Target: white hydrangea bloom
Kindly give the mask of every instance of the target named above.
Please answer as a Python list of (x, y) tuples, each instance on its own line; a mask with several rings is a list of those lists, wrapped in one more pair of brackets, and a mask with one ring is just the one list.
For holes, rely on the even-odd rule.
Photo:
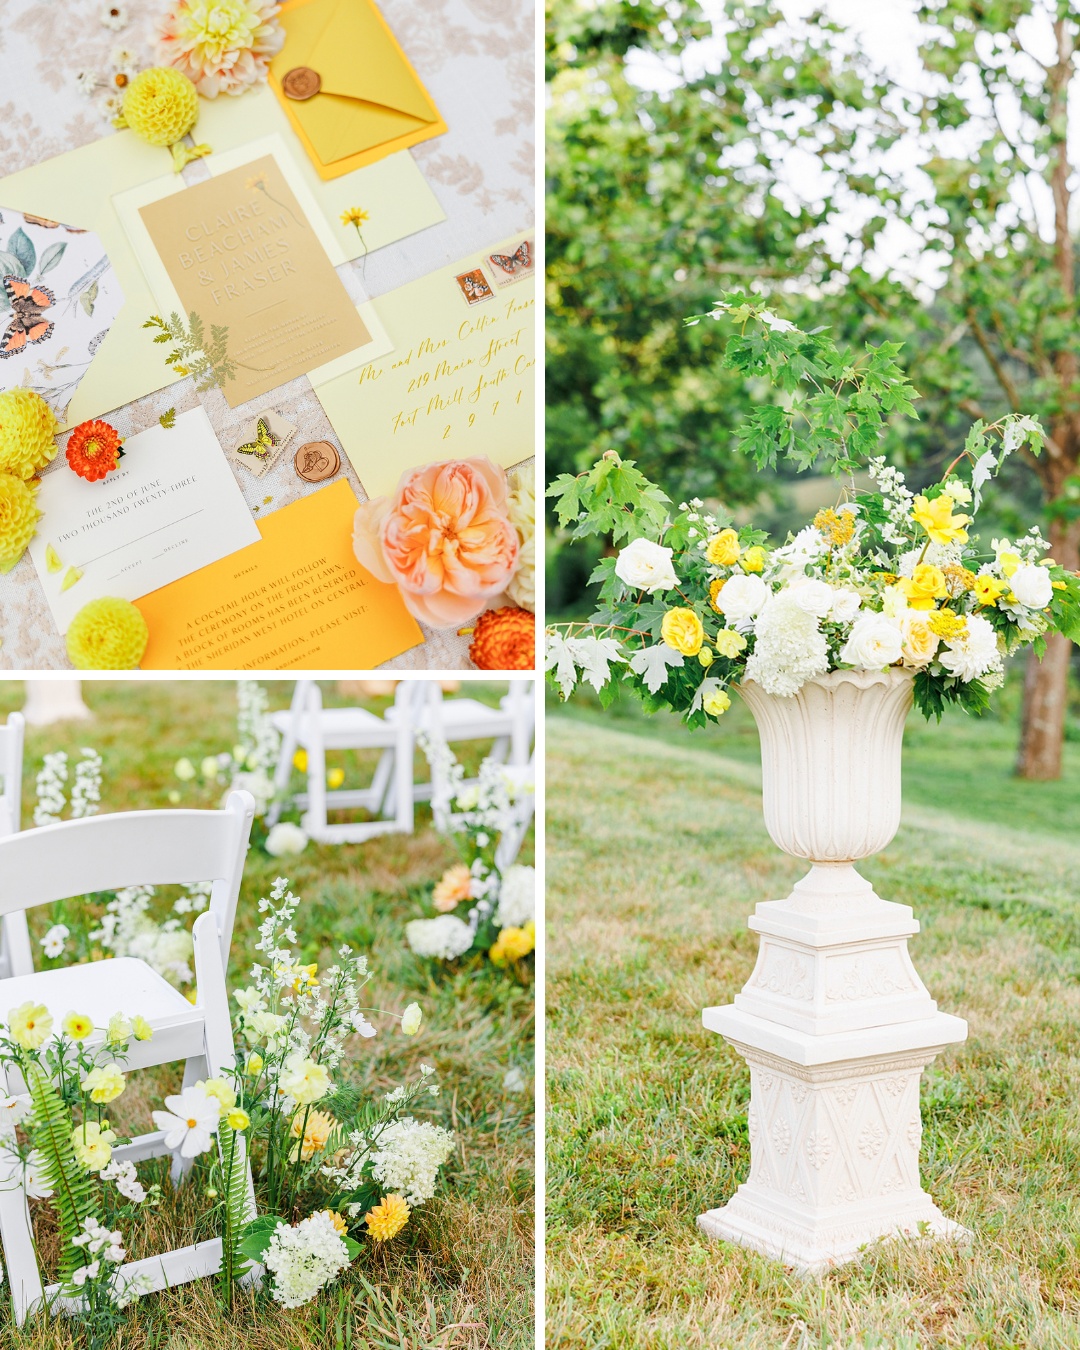
[(405, 925), (405, 936), (410, 948), (419, 956), (446, 960), (450, 960), (462, 955), (472, 947), (474, 934), (469, 924), (451, 914), (447, 914), (430, 919), (413, 920)]
[(746, 678), (756, 681), (766, 692), (782, 696), (793, 695), (810, 679), (827, 671), (829, 665), (827, 642), (814, 615), (800, 608), (790, 590), (784, 589), (770, 598), (757, 618), (754, 627), (756, 636), (755, 649), (746, 666)]
[(979, 615), (970, 615), (967, 619), (967, 631), (962, 636), (946, 641), (946, 650), (939, 651), (937, 658), (943, 668), (966, 683), (996, 671), (1002, 664), (996, 633), (988, 620)]
[(389, 1192), (403, 1195), (410, 1206), (422, 1204), (434, 1195), (438, 1171), (453, 1151), (455, 1136), (444, 1128), (406, 1116), (385, 1126), (379, 1133), (370, 1150), (373, 1177)]
[(509, 867), (502, 879), (495, 917), (496, 924), (500, 927), (521, 927), (535, 917), (535, 869), (531, 866), (516, 864)]
[(349, 1264), (348, 1250), (328, 1214), (320, 1210), (293, 1226), (281, 1223), (273, 1234), (262, 1262), (274, 1277), (272, 1295), (275, 1301), (287, 1308), (299, 1307), (309, 1302)]

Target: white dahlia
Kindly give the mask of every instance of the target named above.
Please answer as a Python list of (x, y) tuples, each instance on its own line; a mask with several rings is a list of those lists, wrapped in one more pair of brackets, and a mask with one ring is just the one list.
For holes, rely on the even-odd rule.
[(279, 4), (270, 0), (176, 0), (158, 22), (157, 58), (163, 63), (175, 67), (191, 79), (200, 95), (212, 100), (220, 93), (239, 94), (258, 81), (265, 79), (271, 58), (283, 47), (285, 34), (278, 19)]

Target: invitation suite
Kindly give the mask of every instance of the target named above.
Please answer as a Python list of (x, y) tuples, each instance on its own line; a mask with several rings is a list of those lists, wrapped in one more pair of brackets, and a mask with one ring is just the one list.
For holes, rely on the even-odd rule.
[[(37, 502), (44, 515), (29, 550), (60, 632), (64, 633), (75, 614), (91, 599), (109, 595), (134, 600), (253, 542), (260, 536), (203, 409), (197, 408), (177, 416), (171, 430), (157, 425), (126, 440), (118, 469), (99, 482), (87, 482), (69, 469), (61, 456), (42, 481)], [(47, 551), (50, 546), (60, 566), (50, 571)], [(84, 574), (64, 591), (73, 568)]]
[(424, 641), (422, 634), (395, 587), (377, 581), (356, 562), (351, 546), (353, 519), (358, 503), (349, 482), (342, 479), (258, 521), (260, 541), (137, 601), (149, 627), (149, 643), (141, 668), (190, 670), (351, 669), (373, 667)]
[(372, 342), (371, 335), (349, 297), (274, 157), (270, 154), (140, 208), (141, 217), (186, 314), (197, 314), (208, 332), (224, 328), (231, 374), (221, 385), (227, 401), (234, 407)]
[(436, 460), (482, 455), (507, 468), (535, 452), (534, 389), (535, 365), (535, 276), (530, 272), (515, 284), (500, 288), (492, 270), (491, 255), (503, 256), (510, 267), (522, 236), (451, 265), (379, 298), (379, 314), (394, 350), (391, 355), (372, 361), (359, 370), (324, 380), (317, 371), (311, 376), (314, 389), (369, 496), (391, 493), (405, 469)]

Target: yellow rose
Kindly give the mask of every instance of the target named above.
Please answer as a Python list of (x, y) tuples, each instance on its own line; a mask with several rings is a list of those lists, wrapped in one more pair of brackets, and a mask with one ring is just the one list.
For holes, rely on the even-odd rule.
[(732, 566), (738, 561), (741, 551), (738, 539), (737, 532), (729, 527), (711, 539), (706, 550), (706, 557), (709, 563), (715, 566)]
[(902, 656), (904, 665), (912, 668), (928, 666), (936, 653), (939, 645), (939, 639), (926, 619), (918, 618), (908, 618), (902, 629)]
[(696, 656), (701, 648), (704, 638), (703, 624), (694, 611), (686, 608), (675, 608), (665, 613), (661, 627), (661, 633), (664, 643), (688, 657)]
[(729, 659), (733, 659), (746, 648), (747, 644), (746, 638), (735, 630), (731, 629), (723, 629), (715, 636), (714, 645), (719, 655)]
[(82, 1089), (89, 1094), (91, 1101), (97, 1104), (106, 1104), (118, 1098), (125, 1091), (126, 1083), (124, 1075), (114, 1063), (93, 1068), (82, 1081)]
[(718, 718), (724, 714), (731, 706), (731, 700), (728, 694), (722, 688), (705, 696), (702, 703), (702, 707), (706, 714)]
[(53, 1019), (45, 1005), (35, 1005), (31, 999), (9, 1012), (8, 1022), (12, 1038), (22, 1048), (28, 1050), (38, 1050), (48, 1038), (52, 1030)]
[(69, 1012), (63, 1020), (63, 1030), (73, 1041), (84, 1041), (93, 1031), (93, 1024), (92, 1019), (85, 1015)]
[(967, 515), (953, 515), (954, 499), (945, 492), (931, 500), (921, 493), (914, 498), (912, 519), (924, 529), (932, 541), (942, 545), (952, 542), (966, 542), (968, 536), (964, 526), (971, 522)]
[(1008, 588), (1006, 583), (986, 574), (982, 574), (975, 577), (973, 588), (973, 592), (978, 603), (983, 606), (995, 605), (997, 601)]
[(766, 558), (766, 551), (761, 545), (754, 545), (747, 549), (743, 554), (740, 560), (740, 565), (745, 572), (751, 573), (758, 573), (762, 572)]
[(934, 609), (934, 600), (944, 598), (949, 594), (945, 576), (941, 569), (930, 564), (923, 563), (915, 566), (912, 578), (900, 578), (897, 584), (907, 599), (908, 606), (913, 609), (926, 610)]

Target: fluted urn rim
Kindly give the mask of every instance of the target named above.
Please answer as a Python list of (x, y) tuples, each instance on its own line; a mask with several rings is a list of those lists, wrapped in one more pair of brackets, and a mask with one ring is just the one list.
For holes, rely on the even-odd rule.
[(864, 690), (878, 684), (895, 686), (904, 682), (914, 682), (914, 671), (904, 667), (889, 667), (883, 670), (873, 671), (850, 669), (839, 669), (809, 679), (791, 696), (770, 694), (756, 681), (748, 679), (732, 687), (736, 693), (742, 693), (745, 688), (752, 686), (754, 692), (763, 697), (783, 701), (798, 699), (803, 689), (809, 686), (816, 686), (826, 689), (834, 689), (843, 684), (852, 684)]

